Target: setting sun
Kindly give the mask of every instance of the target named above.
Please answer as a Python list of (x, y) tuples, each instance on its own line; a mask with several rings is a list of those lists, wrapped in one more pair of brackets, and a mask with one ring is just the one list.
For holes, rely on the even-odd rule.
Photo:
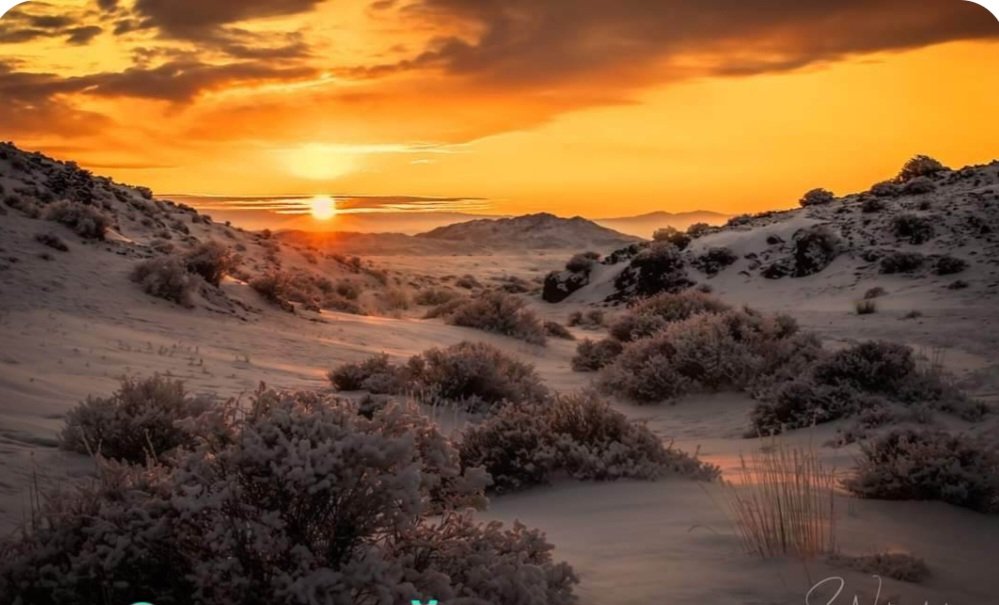
[(318, 196), (309, 201), (310, 210), (312, 217), (317, 220), (324, 221), (329, 220), (336, 216), (337, 212), (336, 203), (334, 199), (328, 196)]

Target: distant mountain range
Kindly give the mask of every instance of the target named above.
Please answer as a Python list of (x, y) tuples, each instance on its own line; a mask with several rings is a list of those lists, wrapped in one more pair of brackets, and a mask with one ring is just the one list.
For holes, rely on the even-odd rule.
[(664, 211), (658, 211), (631, 217), (607, 218), (592, 219), (595, 223), (615, 230), (619, 232), (650, 239), (655, 230), (669, 226), (684, 230), (691, 225), (697, 223), (706, 223), (710, 225), (720, 225), (727, 221), (730, 215), (709, 211), (698, 210), (688, 212), (672, 213)]
[(593, 247), (604, 248), (625, 245), (640, 240), (636, 237), (623, 234), (581, 217), (561, 218), (546, 212), (509, 218), (495, 219), (481, 219), (440, 227), (416, 236), (425, 239), (456, 242), (493, 247), (505, 247), (516, 246), (534, 249), (547, 248)]

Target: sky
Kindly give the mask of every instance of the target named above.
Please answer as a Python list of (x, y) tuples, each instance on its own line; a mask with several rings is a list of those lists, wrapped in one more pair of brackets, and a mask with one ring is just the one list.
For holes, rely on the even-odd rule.
[(24, 3), (0, 19), (0, 137), (162, 194), (257, 197), (334, 196), (363, 211), (445, 211), (499, 214), (537, 212), (598, 217), (703, 209), (735, 214), (794, 206), (804, 190), (821, 186), (843, 194), (891, 177), (908, 157), (921, 152), (956, 167), (999, 158), (999, 22), (980, 6), (959, 0), (223, 0), (64, 0)]

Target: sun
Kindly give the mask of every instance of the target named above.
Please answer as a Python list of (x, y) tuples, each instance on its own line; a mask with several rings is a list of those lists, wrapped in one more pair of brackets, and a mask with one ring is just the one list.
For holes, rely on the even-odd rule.
[(336, 216), (337, 210), (336, 201), (332, 198), (328, 196), (316, 196), (310, 200), (309, 205), (311, 214), (314, 219), (322, 221), (330, 220)]

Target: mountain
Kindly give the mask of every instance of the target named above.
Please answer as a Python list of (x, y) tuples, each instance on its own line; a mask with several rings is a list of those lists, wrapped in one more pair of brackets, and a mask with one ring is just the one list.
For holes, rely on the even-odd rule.
[(530, 249), (544, 249), (569, 248), (582, 250), (592, 248), (603, 248), (627, 245), (639, 241), (638, 237), (623, 234), (581, 217), (563, 218), (546, 212), (510, 218), (496, 219), (481, 219), (440, 227), (418, 235), (418, 238), (441, 241), (456, 242), (476, 246), (511, 249), (525, 248)]
[(672, 213), (664, 211), (658, 211), (636, 216), (626, 217), (592, 219), (596, 223), (623, 233), (649, 239), (656, 230), (668, 226), (681, 230), (685, 230), (691, 225), (697, 223), (705, 223), (711, 225), (716, 225), (724, 223), (730, 215), (710, 211), (697, 210), (688, 212)]

